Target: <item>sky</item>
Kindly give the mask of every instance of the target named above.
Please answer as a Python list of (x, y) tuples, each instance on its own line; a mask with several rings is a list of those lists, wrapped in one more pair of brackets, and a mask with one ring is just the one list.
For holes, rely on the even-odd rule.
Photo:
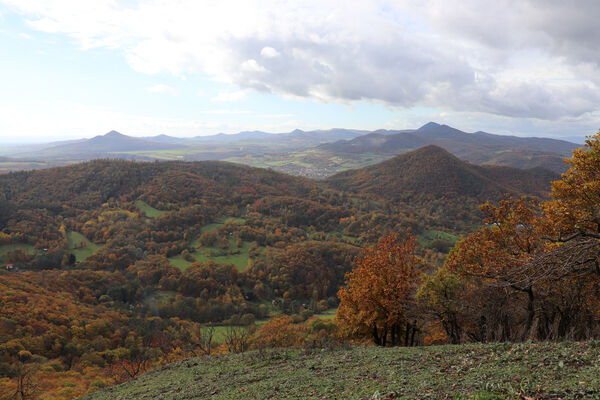
[(124, 0), (0, 0), (0, 143), (35, 142), (91, 137), (114, 130), (133, 136), (169, 135), (183, 137), (254, 130), (273, 132), (334, 128), (375, 129), (414, 129), (432, 120), (466, 130), (525, 136), (567, 137), (591, 135), (600, 129), (600, 1), (592, 0), (559, 1), (555, 0), (484, 1), (412, 0), (363, 1), (263, 0), (160, 0), (146, 1)]

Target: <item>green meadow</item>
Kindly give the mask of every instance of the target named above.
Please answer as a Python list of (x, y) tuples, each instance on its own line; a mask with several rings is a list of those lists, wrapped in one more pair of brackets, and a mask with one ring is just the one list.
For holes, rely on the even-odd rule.
[(103, 246), (101, 246), (95, 244), (80, 233), (71, 231), (66, 234), (67, 235), (69, 250), (71, 253), (75, 255), (77, 261), (82, 261), (94, 253)]

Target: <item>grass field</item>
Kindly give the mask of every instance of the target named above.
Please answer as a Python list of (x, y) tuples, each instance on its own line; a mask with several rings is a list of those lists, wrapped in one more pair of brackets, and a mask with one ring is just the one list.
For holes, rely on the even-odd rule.
[(446, 232), (437, 230), (424, 230), (421, 234), (417, 236), (417, 241), (419, 245), (426, 245), (439, 238), (440, 239), (447, 240), (453, 243), (460, 239), (456, 236)]
[(191, 263), (183, 258), (180, 254), (176, 256), (168, 258), (170, 264), (178, 268), (182, 271), (184, 271)]
[(335, 317), (337, 312), (337, 308), (334, 308), (315, 315), (314, 316), (320, 319), (327, 320), (333, 320)]
[[(241, 247), (237, 248), (232, 238), (230, 244), (230, 249), (240, 254), (228, 254), (229, 249), (225, 250), (214, 247), (203, 247), (195, 251), (192, 255), (197, 262), (204, 262), (211, 261), (219, 263), (228, 263), (232, 264), (242, 271), (248, 266), (249, 256), (248, 252), (251, 246), (251, 242), (243, 242)], [(221, 221), (209, 224), (205, 226), (201, 229), (201, 233), (203, 233), (215, 230), (228, 223), (241, 224), (245, 223), (245, 220), (241, 218), (228, 218)], [(169, 258), (169, 262), (183, 271), (191, 262), (184, 259), (180, 254)], [(197, 248), (200, 243), (199, 237), (190, 243), (193, 248)]]
[[(94, 253), (102, 247), (95, 244), (84, 236), (78, 232), (70, 231), (67, 235), (69, 250), (71, 253), (75, 255), (77, 261), (82, 261)], [(79, 247), (82, 242), (86, 243), (86, 247)]]
[(219, 263), (230, 263), (236, 266), (239, 271), (243, 271), (247, 267), (249, 259), (248, 251), (249, 251), (251, 244), (250, 242), (243, 242), (242, 246), (236, 249), (232, 240), (232, 249), (239, 250), (239, 254), (234, 254), (214, 255), (220, 253), (220, 249), (210, 248), (204, 248), (197, 250), (194, 254), (197, 261), (202, 262), (213, 261)]
[(36, 249), (31, 245), (27, 244), (12, 244), (8, 245), (1, 245), (0, 248), (0, 260), (4, 260), (4, 254), (10, 251), (18, 249), (22, 249), (26, 251), (27, 254), (32, 255), (36, 253)]
[(547, 343), (454, 345), (408, 348), (355, 347), (350, 349), (326, 350), (281, 349), (232, 355), (221, 355), (190, 359), (164, 366), (141, 376), (137, 379), (87, 396), (87, 400), (151, 399), (365, 399), (600, 399), (600, 343), (566, 343), (557, 344)]
[(165, 213), (166, 211), (156, 209), (152, 207), (146, 203), (140, 200), (136, 200), (135, 204), (147, 217), (151, 218), (158, 217)]

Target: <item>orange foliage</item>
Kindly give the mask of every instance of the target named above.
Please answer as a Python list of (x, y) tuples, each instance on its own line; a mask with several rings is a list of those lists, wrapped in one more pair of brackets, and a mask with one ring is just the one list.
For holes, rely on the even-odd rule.
[[(361, 256), (357, 260), (357, 267), (346, 275), (346, 286), (339, 290), (340, 305), (336, 317), (344, 330), (351, 336), (371, 336), (376, 344), (381, 345), (389, 344), (394, 345), (400, 344), (403, 332), (407, 339), (410, 328), (409, 321), (414, 304), (414, 296), (421, 271), (420, 261), (414, 254), (416, 243), (414, 238), (407, 235), (401, 237), (395, 232), (381, 238), (376, 246), (363, 248)], [(409, 341), (405, 339), (405, 345)]]

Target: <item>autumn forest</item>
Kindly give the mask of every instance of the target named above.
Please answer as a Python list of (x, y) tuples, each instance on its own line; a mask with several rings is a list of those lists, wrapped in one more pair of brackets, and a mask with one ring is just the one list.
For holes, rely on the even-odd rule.
[(70, 399), (130, 380), (158, 366), (194, 356), (292, 346), (319, 348), (350, 345), (415, 346), (476, 342), (579, 341), (600, 336), (600, 134), (596, 134), (567, 160), (568, 171), (561, 176), (548, 170), (472, 165), (438, 147), (428, 146), (361, 169), (342, 172), (321, 181), (220, 161), (176, 162), (139, 162), (101, 159), (46, 170), (6, 173), (0, 179), (0, 398), (43, 399)]

